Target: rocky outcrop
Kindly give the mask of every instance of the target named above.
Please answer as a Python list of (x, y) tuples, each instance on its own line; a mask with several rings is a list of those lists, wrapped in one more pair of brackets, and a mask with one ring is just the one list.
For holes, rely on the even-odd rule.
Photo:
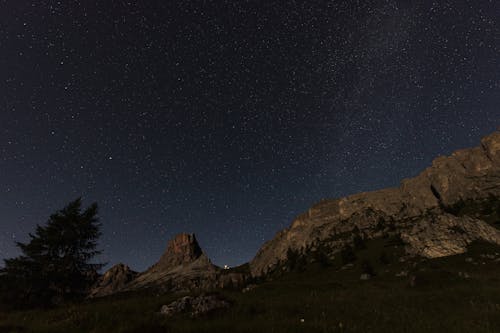
[(500, 131), (482, 139), (480, 146), (455, 152), (450, 156), (436, 158), (430, 167), (414, 178), (402, 180), (400, 187), (358, 194), (339, 199), (322, 201), (297, 218), (290, 227), (278, 233), (274, 239), (264, 244), (250, 264), (252, 275), (258, 277), (274, 269), (278, 264), (286, 259), (288, 249), (300, 252), (320, 244), (329, 246), (333, 254), (352, 241), (352, 233), (355, 229), (364, 239), (376, 238), (390, 231), (398, 233), (405, 242), (408, 254), (429, 257), (440, 257), (464, 252), (468, 244), (475, 240), (483, 240), (500, 244), (500, 231), (481, 220), (473, 217), (456, 215), (451, 208), (463, 201), (479, 201), (489, 198), (500, 198)]
[(467, 246), (474, 241), (481, 240), (493, 243), (500, 244), (499, 231), (483, 221), (467, 216), (458, 217), (451, 214), (444, 213), (437, 215), (430, 215), (413, 224), (408, 228), (402, 231), (401, 236), (402, 240), (407, 244), (406, 249), (409, 254), (418, 255), (430, 258), (442, 257), (466, 252)]
[(231, 304), (230, 302), (221, 296), (216, 294), (210, 295), (201, 295), (196, 297), (188, 296), (183, 297), (167, 305), (162, 306), (160, 313), (163, 315), (170, 317), (179, 314), (187, 314), (194, 318), (198, 317), (223, 309), (229, 308)]
[(128, 285), (127, 289), (132, 290), (152, 287), (159, 288), (170, 291), (178, 291), (198, 289), (212, 289), (216, 285), (218, 273), (221, 269), (212, 264), (208, 257), (204, 254), (199, 245), (194, 234), (179, 234), (168, 243), (166, 250), (158, 262), (146, 271), (142, 273), (133, 281)]
[(132, 271), (129, 267), (121, 263), (114, 266), (110, 269), (99, 279), (97, 283), (92, 289), (90, 293), (90, 297), (100, 297), (110, 295), (115, 293), (123, 289), (137, 276), (137, 272)]
[(91, 291), (91, 296), (97, 297), (125, 291), (130, 291), (150, 288), (164, 292), (175, 292), (199, 290), (210, 290), (220, 288), (226, 288), (243, 287), (249, 278), (249, 274), (224, 270), (213, 264), (200, 247), (194, 234), (180, 234), (169, 241), (165, 252), (157, 263), (144, 272), (135, 275), (131, 278), (124, 273), (124, 267), (128, 270), (127, 266), (119, 265), (114, 267), (104, 275), (101, 282)]
[(181, 265), (186, 265), (196, 261), (200, 257), (204, 256), (204, 255), (198, 243), (194, 234), (187, 234), (183, 233), (178, 235), (168, 243), (166, 250), (154, 268), (163, 270), (172, 268)]
[(212, 264), (205, 254), (192, 262), (164, 269), (156, 265), (145, 272), (141, 273), (127, 288), (129, 290), (134, 290), (146, 288), (157, 288), (166, 291), (178, 291), (195, 290), (199, 289), (204, 290), (213, 289), (216, 285), (219, 268)]

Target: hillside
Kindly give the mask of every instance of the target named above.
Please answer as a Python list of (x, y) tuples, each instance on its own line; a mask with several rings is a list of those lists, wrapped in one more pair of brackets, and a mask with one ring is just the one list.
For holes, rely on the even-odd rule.
[[(442, 258), (411, 260), (402, 262), (391, 256), (384, 261), (379, 260), (383, 253), (398, 253), (398, 246), (382, 240), (367, 241), (365, 248), (355, 252), (356, 258), (350, 265), (344, 266), (333, 263), (327, 266), (308, 265), (297, 271), (277, 276), (247, 292), (226, 290), (220, 293), (234, 304), (229, 310), (194, 319), (186, 315), (168, 318), (159, 314), (160, 307), (179, 297), (179, 294), (129, 293), (117, 296), (94, 299), (84, 303), (54, 309), (7, 313), (0, 313), (0, 332), (102, 333), (113, 332), (131, 333), (156, 332), (276, 332), (444, 332), (500, 332), (498, 312), (500, 308), (500, 247), (484, 243), (475, 243), (469, 246), (469, 253)], [(373, 278), (361, 281), (360, 276), (365, 270), (364, 261), (372, 261)]]
[(402, 180), (400, 187), (358, 194), (339, 199), (322, 201), (297, 218), (290, 227), (280, 232), (270, 241), (264, 244), (250, 264), (252, 275), (256, 277), (264, 276), (277, 268), (287, 260), (287, 254), (292, 251), (304, 256), (320, 251), (332, 258), (343, 249), (352, 245), (356, 237), (366, 240), (384, 236), (398, 236), (404, 241), (406, 255), (433, 258), (463, 253), (471, 242), (479, 240), (500, 244), (500, 231), (489, 222), (494, 222), (500, 201), (500, 132), (498, 131), (482, 139), (478, 147), (456, 151), (450, 156), (436, 158), (430, 167), (414, 178)]

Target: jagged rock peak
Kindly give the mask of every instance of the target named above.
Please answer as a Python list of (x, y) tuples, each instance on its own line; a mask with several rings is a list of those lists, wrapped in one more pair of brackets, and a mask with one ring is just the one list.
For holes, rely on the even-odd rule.
[(194, 234), (183, 233), (176, 236), (168, 242), (167, 249), (158, 262), (144, 272), (130, 276), (124, 273), (130, 271), (127, 266), (120, 264), (109, 270), (101, 279), (101, 283), (94, 288), (91, 297), (97, 297), (119, 292), (138, 290), (145, 288), (152, 288), (161, 292), (170, 292), (192, 290), (212, 290), (216, 288), (237, 287), (243, 286), (247, 282), (249, 275), (244, 272), (227, 272), (211, 263), (210, 259), (204, 254), (198, 243)]
[(166, 251), (160, 259), (157, 265), (160, 266), (167, 266), (171, 267), (185, 264), (190, 263), (194, 261), (200, 257), (203, 253), (198, 243), (194, 234), (181, 233), (177, 235), (168, 243)]
[(130, 268), (130, 267), (122, 263), (119, 263), (110, 268), (108, 271), (106, 271), (103, 277), (104, 278), (119, 275), (126, 273), (133, 272)]

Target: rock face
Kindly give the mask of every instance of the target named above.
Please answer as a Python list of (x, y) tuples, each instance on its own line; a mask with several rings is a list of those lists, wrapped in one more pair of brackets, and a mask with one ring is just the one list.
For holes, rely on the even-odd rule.
[(131, 276), (124, 273), (129, 271), (127, 266), (119, 265), (114, 267), (104, 275), (101, 282), (91, 291), (91, 296), (96, 297), (103, 296), (119, 292), (137, 290), (149, 288), (165, 292), (173, 292), (199, 290), (208, 290), (231, 287), (243, 287), (249, 278), (249, 274), (226, 271), (217, 266), (212, 264), (208, 257), (204, 254), (198, 243), (194, 234), (180, 234), (170, 241), (165, 252), (157, 263), (144, 272)]
[(176, 314), (189, 313), (190, 316), (196, 318), (210, 313), (217, 310), (225, 309), (230, 307), (230, 302), (225, 299), (219, 295), (213, 294), (211, 295), (203, 295), (195, 297), (190, 296), (186, 296), (179, 299), (167, 305), (162, 306), (160, 313), (166, 316), (170, 317), (176, 315)]
[(199, 258), (203, 253), (198, 243), (194, 234), (179, 234), (173, 239), (169, 242), (167, 248), (165, 252), (157, 264), (156, 263), (157, 268), (166, 269), (172, 268), (181, 265), (189, 264)]
[(358, 194), (339, 199), (322, 201), (297, 218), (290, 227), (278, 233), (274, 239), (264, 244), (250, 264), (251, 273), (254, 277), (259, 277), (276, 268), (278, 264), (286, 259), (288, 249), (301, 252), (308, 248), (313, 248), (319, 244), (327, 244), (333, 254), (351, 242), (354, 229), (360, 233), (363, 238), (367, 239), (379, 237), (390, 230), (400, 235), (406, 245), (406, 250), (409, 255), (418, 255), (431, 258), (463, 253), (473, 240), (482, 240), (500, 244), (500, 231), (478, 218), (456, 214), (454, 207), (465, 202), (478, 202), (491, 198), (500, 198), (500, 132), (498, 131), (483, 139), (478, 147), (456, 151), (450, 156), (436, 158), (430, 167), (414, 178), (402, 180), (400, 187)]
[(158, 287), (167, 291), (178, 291), (198, 289), (211, 289), (216, 285), (217, 277), (217, 273), (221, 269), (211, 263), (209, 259), (202, 251), (198, 243), (194, 234), (179, 234), (168, 243), (166, 251), (162, 256), (159, 261), (145, 272), (141, 273), (132, 283), (128, 285), (127, 289), (132, 290), (150, 287)]
[(117, 292), (121, 290), (137, 276), (137, 272), (132, 271), (129, 267), (121, 263), (114, 266), (105, 273), (98, 281), (90, 293), (90, 297), (100, 297), (110, 295)]

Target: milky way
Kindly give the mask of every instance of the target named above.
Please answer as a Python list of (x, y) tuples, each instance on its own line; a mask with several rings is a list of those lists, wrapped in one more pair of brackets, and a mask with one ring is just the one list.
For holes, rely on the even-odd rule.
[(141, 271), (153, 263), (163, 251), (169, 238), (180, 232), (195, 232), (204, 250), (218, 265), (235, 265), (250, 260), (262, 243), (291, 222), (294, 217), (321, 199), (397, 185), (402, 178), (414, 176), (439, 155), (478, 144), (480, 138), (500, 126), (500, 3), (496, 1), (369, 1), (189, 1), (0, 1), (0, 259), (18, 254), (13, 241), (25, 240), (36, 224), (44, 224), (50, 214), (81, 195), (87, 204), (97, 200), (104, 233), (100, 241), (107, 263), (124, 262)]

